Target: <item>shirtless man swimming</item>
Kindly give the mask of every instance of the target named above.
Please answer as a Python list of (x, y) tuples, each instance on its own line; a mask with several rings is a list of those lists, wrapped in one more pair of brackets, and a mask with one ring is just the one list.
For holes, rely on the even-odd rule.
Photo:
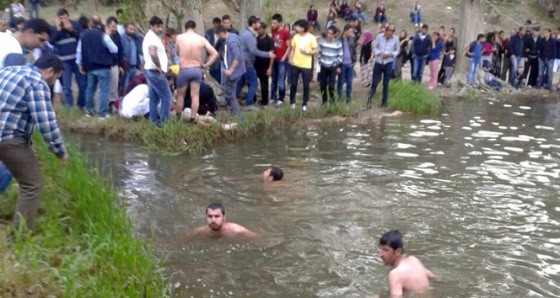
[[(218, 53), (215, 49), (206, 39), (195, 32), (196, 24), (194, 21), (190, 20), (185, 23), (185, 32), (177, 36), (176, 41), (176, 48), (179, 59), (180, 70), (177, 79), (176, 111), (178, 115), (182, 114), (184, 106), (184, 100), (187, 87), (190, 84), (191, 96), (191, 111), (199, 111), (199, 90), (203, 75), (201, 68), (205, 69), (212, 65), (218, 57)], [(200, 61), (205, 50), (209, 55), (205, 64)], [(190, 123), (196, 123), (196, 112), (192, 112), (191, 115)]]
[(207, 226), (204, 226), (197, 228), (188, 234), (187, 238), (191, 238), (197, 236), (205, 236), (211, 238), (217, 238), (244, 239), (251, 240), (257, 238), (257, 234), (238, 224), (226, 222), (225, 209), (223, 205), (218, 203), (211, 203), (206, 209), (206, 216)]
[(423, 266), (419, 259), (413, 256), (403, 257), (403, 242), (399, 231), (393, 230), (384, 234), (379, 240), (378, 253), (384, 264), (394, 267), (389, 274), (390, 294), (392, 298), (399, 298), (408, 293), (420, 293), (429, 290), (429, 278), (436, 278), (437, 276)]
[(278, 181), (282, 180), (283, 176), (283, 172), (280, 168), (275, 166), (272, 166), (263, 172), (263, 179), (266, 181), (270, 182), (274, 181)]

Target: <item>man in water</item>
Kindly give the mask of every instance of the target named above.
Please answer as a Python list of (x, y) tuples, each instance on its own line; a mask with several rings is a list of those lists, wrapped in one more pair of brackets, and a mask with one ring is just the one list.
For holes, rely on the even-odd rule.
[(379, 240), (378, 253), (384, 264), (394, 267), (389, 274), (390, 294), (392, 298), (403, 297), (403, 295), (409, 292), (423, 292), (429, 290), (429, 278), (436, 278), (437, 276), (423, 266), (420, 260), (413, 256), (403, 257), (403, 243), (401, 233), (395, 229), (384, 234)]
[(206, 216), (207, 226), (204, 226), (197, 228), (188, 234), (187, 239), (197, 236), (205, 236), (211, 238), (220, 238), (224, 237), (233, 239), (234, 238), (238, 239), (241, 238), (251, 240), (257, 238), (257, 234), (238, 224), (226, 222), (225, 207), (219, 203), (211, 203), (206, 209)]
[[(199, 107), (199, 93), (201, 81), (203, 76), (201, 68), (207, 68), (212, 65), (217, 58), (218, 54), (214, 47), (202, 36), (199, 35), (195, 32), (196, 28), (196, 23), (190, 20), (185, 23), (185, 33), (178, 35), (176, 41), (177, 52), (179, 57), (180, 70), (177, 79), (177, 94), (176, 111), (180, 116), (184, 107), (184, 100), (187, 86), (190, 86), (191, 96), (191, 111), (198, 111)], [(208, 58), (205, 64), (201, 63), (202, 55), (205, 51), (209, 53)], [(195, 123), (196, 117), (196, 113), (191, 113), (190, 123)]]
[(272, 166), (263, 172), (263, 176), (264, 180), (271, 182), (274, 181), (278, 181), (282, 180), (283, 176), (283, 172), (280, 168), (275, 166)]

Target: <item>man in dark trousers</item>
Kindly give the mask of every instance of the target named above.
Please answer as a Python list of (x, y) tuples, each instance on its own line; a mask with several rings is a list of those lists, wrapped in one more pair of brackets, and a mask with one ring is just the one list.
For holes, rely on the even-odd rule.
[(538, 75), (539, 62), (538, 55), (538, 49), (539, 45), (542, 41), (542, 38), (539, 34), (539, 28), (536, 27), (532, 29), (532, 34), (524, 39), (524, 56), (526, 59), (525, 71), (525, 75), (529, 74), (528, 75), (528, 85), (532, 87), (536, 87)]
[(536, 88), (540, 89), (543, 83), (544, 72), (546, 69), (546, 77), (545, 81), (547, 90), (551, 91), (552, 89), (553, 70), (556, 53), (556, 46), (557, 40), (551, 37), (551, 29), (545, 29), (543, 33), (543, 38), (538, 48), (539, 58), (539, 67), (537, 83)]
[(224, 96), (231, 113), (237, 116), (241, 116), (237, 99), (236, 92), (237, 84), (242, 75), (246, 72), (241, 45), (238, 35), (230, 32), (224, 27), (221, 25), (216, 29), (223, 45), (222, 49), (219, 53), (223, 63), (222, 85)]
[(50, 38), (50, 44), (54, 46), (54, 52), (62, 61), (64, 65), (64, 69), (61, 82), (63, 86), (64, 94), (64, 105), (68, 107), (72, 107), (74, 103), (72, 85), (72, 75), (74, 74), (78, 87), (78, 96), (77, 105), (81, 110), (85, 105), (86, 77), (79, 72), (79, 68), (75, 61), (76, 59), (77, 45), (80, 38), (81, 31), (81, 27), (77, 21), (70, 20), (68, 11), (62, 7), (57, 13), (58, 18)]
[(525, 32), (525, 28), (520, 26), (516, 34), (511, 36), (508, 45), (508, 53), (510, 56), (510, 70), (509, 81), (512, 85), (515, 78), (517, 70), (521, 63), (521, 61), (524, 55), (523, 50), (524, 46), (524, 42), (523, 40)]
[[(269, 77), (271, 76), (273, 64), (275, 59), (273, 58), (266, 58), (256, 57), (255, 66), (258, 78), (260, 82), (261, 88), (261, 104), (264, 106), (268, 105), (269, 99)], [(258, 35), (257, 40), (257, 49), (261, 51), (268, 52), (273, 51), (275, 47), (273, 39), (268, 35), (266, 31), (267, 27), (266, 23), (260, 22), (260, 27), (257, 31)], [(254, 102), (257, 103), (256, 94), (255, 96)]]
[[(216, 31), (217, 26), (221, 25), (221, 19), (219, 18), (214, 18), (213, 21), (213, 27), (209, 29), (205, 32), (205, 37), (212, 46), (218, 51), (220, 49), (215, 47), (218, 45), (219, 39), (218, 35)], [(217, 82), (221, 82), (220, 62), (218, 58), (211, 66), (209, 70), (210, 74)]]

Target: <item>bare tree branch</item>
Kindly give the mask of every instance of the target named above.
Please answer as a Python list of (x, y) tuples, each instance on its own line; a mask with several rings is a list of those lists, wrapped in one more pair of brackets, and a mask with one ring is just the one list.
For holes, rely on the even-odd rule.
[(516, 25), (520, 26), (523, 24), (503, 12), (492, 2), (488, 0), (483, 0), (484, 2), (493, 8), (500, 14), (506, 17), (515, 23)]

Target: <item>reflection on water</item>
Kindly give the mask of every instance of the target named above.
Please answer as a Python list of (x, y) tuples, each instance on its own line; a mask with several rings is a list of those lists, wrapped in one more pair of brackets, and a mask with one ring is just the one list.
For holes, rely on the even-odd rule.
[[(143, 153), (131, 145), (80, 140), (83, 150), (104, 161), (100, 167), (110, 172), (122, 189), (121, 198), (128, 208), (138, 233), (155, 238), (165, 266), (181, 296), (317, 297), (364, 297), (387, 293), (387, 270), (375, 256), (377, 238), (388, 229), (396, 228), (404, 232), (405, 251), (420, 258), (426, 266), (444, 278), (432, 284), (435, 297), (560, 297), (560, 183), (560, 104), (540, 101), (505, 104), (490, 101), (478, 103), (447, 103), (442, 116), (389, 119), (367, 125), (353, 125), (323, 130), (312, 127), (297, 131), (284, 131), (220, 147), (202, 156), (161, 157)], [(202, 241), (170, 245), (177, 235), (205, 223), (204, 208), (212, 201), (224, 202), (228, 220), (241, 224), (262, 235), (256, 245), (222, 241)], [(262, 183), (260, 175), (268, 164), (280, 165), (285, 171), (285, 181), (280, 185)]]

